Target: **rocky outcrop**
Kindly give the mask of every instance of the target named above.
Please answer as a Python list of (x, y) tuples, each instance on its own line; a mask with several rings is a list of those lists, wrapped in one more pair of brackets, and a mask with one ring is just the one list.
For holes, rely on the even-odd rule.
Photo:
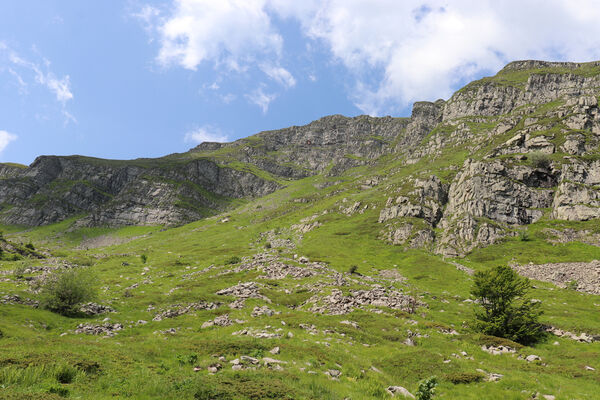
[(175, 224), (198, 219), (225, 208), (232, 198), (263, 196), (277, 189), (281, 185), (251, 173), (221, 166), (212, 161), (203, 159), (171, 161), (165, 159), (124, 161), (99, 160), (81, 157), (54, 157), (44, 156), (37, 159), (30, 167), (20, 170), (18, 174), (0, 179), (0, 221), (5, 224), (24, 225), (42, 225), (57, 222), (75, 215), (87, 214), (78, 224), (82, 226), (99, 226)]
[(552, 171), (521, 165), (508, 165), (500, 160), (488, 161), (476, 161), (469, 159), (463, 165), (450, 187), (446, 209), (440, 225), (444, 232), (438, 245), (438, 252), (449, 255), (463, 254), (480, 245), (490, 245), (505, 236), (504, 227), (529, 224), (537, 221), (543, 214), (542, 209), (549, 208), (553, 201), (554, 189), (556, 178)]
[[(487, 78), (471, 83), (456, 93), (452, 97), (445, 105), (443, 113), (443, 120), (447, 120), (470, 116), (494, 116), (507, 114), (518, 108), (526, 105), (547, 103), (563, 97), (575, 97), (595, 95), (600, 83), (600, 77), (573, 73), (563, 73), (564, 69), (576, 71), (583, 64), (573, 63), (556, 63), (537, 61), (520, 61), (509, 64), (497, 74), (498, 79), (515, 71), (532, 71), (523, 83), (514, 77), (512, 84), (499, 84), (495, 81)], [(600, 66), (600, 63), (588, 63), (596, 66)]]
[(600, 180), (600, 161), (595, 161), (587, 162), (576, 160), (569, 160), (572, 161), (562, 166), (561, 177), (552, 206), (553, 212), (553, 216), (558, 219), (574, 221), (582, 221), (600, 217)]
[(520, 274), (526, 277), (542, 281), (550, 282), (562, 288), (566, 288), (596, 295), (600, 295), (600, 261), (596, 260), (588, 263), (583, 262), (561, 263), (553, 263), (537, 265), (532, 264), (518, 265), (512, 265), (512, 268)]

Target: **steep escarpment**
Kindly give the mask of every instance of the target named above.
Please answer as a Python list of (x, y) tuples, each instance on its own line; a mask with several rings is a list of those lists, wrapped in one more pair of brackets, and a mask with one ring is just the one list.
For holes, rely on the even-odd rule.
[[(415, 227), (415, 218), (422, 221), (420, 232), (427, 232), (427, 240), (421, 244), (443, 254), (456, 256), (467, 253), (475, 248), (492, 244), (519, 233), (520, 228), (544, 219), (583, 221), (600, 217), (600, 194), (598, 190), (600, 169), (600, 112), (597, 105), (600, 92), (600, 63), (552, 63), (533, 61), (511, 63), (496, 76), (469, 84), (444, 103), (441, 121), (408, 157), (409, 164), (422, 164), (424, 169), (412, 175), (423, 178), (424, 170), (445, 178), (447, 186), (437, 183), (437, 191), (445, 195), (425, 197), (411, 196), (419, 186), (419, 178), (413, 184), (400, 186), (393, 194), (403, 194), (394, 201), (390, 198), (381, 213), (379, 222), (384, 224), (383, 237), (395, 244), (411, 243), (411, 247), (422, 242), (412, 239), (406, 226)], [(434, 175), (430, 182), (436, 182), (440, 179)]]
[(179, 224), (199, 219), (226, 209), (237, 200), (263, 196), (285, 185), (288, 181), (318, 174), (338, 175), (350, 168), (371, 163), (383, 155), (393, 153), (395, 146), (415, 146), (439, 120), (440, 108), (432, 103), (417, 103), (413, 118), (376, 118), (365, 116), (349, 118), (338, 115), (326, 117), (305, 126), (265, 132), (231, 143), (204, 143), (186, 153), (172, 155), (157, 159), (141, 159), (128, 161), (106, 160), (75, 156), (71, 157), (40, 156), (29, 168), (4, 165), (0, 168), (0, 223), (20, 225), (44, 225), (75, 216), (80, 216), (79, 225), (98, 226)]
[[(28, 167), (1, 164), (0, 169), (0, 221), (5, 224), (42, 225), (78, 215), (80, 226), (178, 224), (202, 218), (229, 208), (240, 200), (264, 196), (299, 179), (312, 176), (357, 178), (381, 200), (357, 206), (362, 212), (369, 207), (378, 207), (379, 238), (395, 245), (427, 249), (446, 255), (463, 255), (478, 247), (490, 245), (520, 233), (523, 227), (544, 220), (584, 221), (600, 217), (600, 63), (553, 63), (537, 61), (520, 61), (509, 64), (496, 75), (470, 83), (446, 101), (414, 103), (411, 118), (328, 116), (306, 125), (265, 132), (230, 143), (203, 143), (186, 153), (169, 155), (163, 158), (125, 161), (101, 160), (82, 157), (41, 157)], [(316, 188), (312, 198), (319, 196)]]

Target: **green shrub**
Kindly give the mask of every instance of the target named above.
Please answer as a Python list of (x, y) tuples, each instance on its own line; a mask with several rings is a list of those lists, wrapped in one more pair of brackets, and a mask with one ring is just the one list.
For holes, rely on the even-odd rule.
[(479, 301), (475, 313), (475, 328), (480, 332), (485, 334), (509, 339), (522, 344), (530, 344), (539, 341), (544, 335), (544, 331), (538, 319), (541, 314), (539, 302), (532, 302), (528, 296), (531, 286), (528, 279), (520, 276), (508, 266), (500, 266), (484, 271), (479, 271), (474, 276), (474, 283), (470, 293)]
[(467, 384), (475, 382), (480, 382), (486, 377), (481, 373), (477, 372), (473, 373), (469, 372), (458, 372), (456, 373), (450, 373), (445, 375), (445, 379), (455, 384)]
[(35, 249), (34, 245), (30, 242), (26, 244), (25, 247), (30, 250), (33, 251), (35, 251)]
[(50, 387), (49, 387), (47, 391), (47, 392), (51, 394), (55, 394), (61, 397), (68, 397), (69, 395), (69, 391), (68, 389), (58, 385), (54, 385)]
[(572, 280), (568, 282), (567, 281), (566, 288), (569, 290), (577, 290), (578, 286), (578, 282), (576, 280)]
[(0, 339), (4, 337), (4, 334), (2, 330), (0, 328)]
[(241, 258), (237, 256), (231, 256), (230, 258), (225, 261), (225, 263), (226, 265), (237, 264), (241, 262)]
[(434, 376), (420, 382), (418, 389), (415, 395), (417, 400), (430, 400), (433, 398), (435, 391), (435, 387), (438, 385), (437, 378)]
[(140, 257), (141, 260), (144, 265), (147, 262), (148, 258), (146, 254), (142, 254)]
[(75, 378), (77, 374), (77, 370), (74, 368), (68, 365), (61, 365), (56, 371), (55, 376), (56, 380), (60, 383), (64, 384), (68, 384), (72, 383)]
[(538, 152), (533, 152), (528, 155), (528, 158), (531, 164), (534, 168), (548, 169), (549, 168), (551, 164), (551, 160), (549, 155), (544, 153)]
[(180, 365), (187, 365), (185, 364), (193, 365), (197, 363), (198, 357), (196, 354), (191, 354), (187, 355), (177, 355), (177, 359)]
[(89, 361), (83, 360), (85, 361), (80, 361), (74, 364), (74, 367), (83, 372), (86, 374), (96, 374), (101, 371), (101, 367), (99, 363), (95, 361)]
[(220, 392), (215, 388), (213, 387), (201, 385), (198, 389), (194, 395), (194, 400), (232, 400), (233, 398), (226, 393)]
[(355, 265), (353, 265), (349, 267), (348, 272), (351, 274), (355, 274), (357, 271), (358, 267)]
[(19, 280), (24, 278), (24, 275), (26, 268), (24, 265), (18, 265), (13, 271), (13, 275), (15, 279)]
[(41, 303), (42, 307), (62, 315), (69, 316), (74, 316), (79, 314), (79, 306), (84, 303), (89, 302), (95, 299), (97, 294), (97, 289), (93, 275), (87, 269), (72, 269), (65, 271), (56, 273), (49, 277), (42, 287), (41, 295), (42, 299)]
[(524, 230), (519, 232), (519, 239), (524, 242), (526, 242), (530, 241), (530, 237), (528, 231), (527, 231)]

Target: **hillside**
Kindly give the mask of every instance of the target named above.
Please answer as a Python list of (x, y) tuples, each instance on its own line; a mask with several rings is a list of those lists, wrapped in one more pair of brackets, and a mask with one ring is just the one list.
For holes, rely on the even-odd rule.
[[(440, 382), (435, 399), (595, 399), (600, 382), (600, 202), (600, 63), (559, 63), (520, 61), (509, 64), (495, 76), (470, 83), (446, 101), (415, 103), (411, 118), (328, 116), (305, 126), (265, 132), (228, 144), (204, 143), (188, 152), (159, 158), (122, 161), (86, 158), (42, 156), (30, 166), (0, 165), (0, 220), (4, 224), (0, 273), (0, 397), (12, 399), (71, 398), (310, 399), (387, 399), (399, 385), (414, 393), (420, 380), (436, 375)], [(473, 326), (472, 273), (498, 265), (508, 265), (534, 281), (533, 297), (541, 302), (549, 338), (531, 347), (474, 332)], [(88, 306), (88, 316), (64, 317), (38, 307), (39, 289), (52, 273), (75, 268), (93, 272), (101, 291), (96, 305)], [(68, 383), (56, 378), (66, 370), (72, 375)]]

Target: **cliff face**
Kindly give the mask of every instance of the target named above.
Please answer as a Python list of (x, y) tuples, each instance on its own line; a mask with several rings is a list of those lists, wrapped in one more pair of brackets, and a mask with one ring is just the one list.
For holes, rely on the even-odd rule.
[(411, 118), (328, 116), (304, 126), (265, 132), (231, 143), (204, 143), (186, 153), (159, 158), (124, 161), (103, 160), (80, 157), (40, 157), (28, 168), (0, 164), (0, 222), (6, 224), (43, 225), (78, 215), (80, 225), (180, 224), (225, 210), (239, 199), (259, 197), (277, 190), (293, 180), (319, 174), (330, 176), (341, 175), (354, 166), (371, 165), (375, 169), (391, 159), (399, 165), (385, 180), (401, 169), (411, 166), (416, 170), (403, 184), (377, 187), (378, 194), (388, 199), (380, 210), (381, 237), (393, 244), (429, 248), (445, 255), (459, 255), (517, 233), (519, 228), (545, 218), (573, 221), (582, 221), (600, 217), (600, 111), (597, 104), (600, 91), (600, 63), (552, 63), (536, 61), (522, 61), (509, 64), (495, 76), (472, 82), (445, 101), (415, 103)]

